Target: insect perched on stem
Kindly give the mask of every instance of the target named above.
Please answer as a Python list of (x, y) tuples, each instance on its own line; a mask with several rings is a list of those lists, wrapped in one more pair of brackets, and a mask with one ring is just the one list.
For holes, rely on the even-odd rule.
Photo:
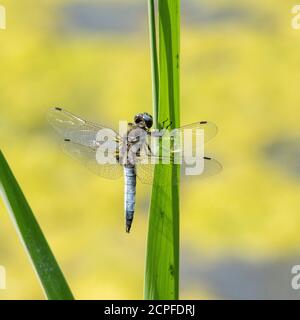
[[(217, 129), (214, 124), (206, 121), (197, 122), (174, 130), (175, 134), (171, 134), (169, 129), (170, 124), (160, 131), (156, 130), (151, 130), (153, 123), (152, 116), (146, 112), (135, 115), (133, 123), (128, 123), (125, 132), (122, 134), (98, 124), (81, 118), (61, 108), (54, 108), (49, 110), (48, 115), (48, 120), (53, 127), (63, 139), (62, 143), (64, 151), (72, 157), (78, 160), (92, 171), (102, 177), (109, 179), (117, 179), (124, 175), (125, 187), (125, 197), (124, 201), (125, 207), (126, 233), (130, 231), (133, 219), (135, 208), (136, 182), (137, 178), (144, 184), (152, 184), (155, 164), (160, 163), (166, 164), (179, 163), (175, 160), (182, 159), (182, 155), (188, 145), (184, 141), (176, 145), (177, 137), (181, 138), (188, 132), (190, 135), (191, 139), (197, 138), (199, 132), (203, 132), (204, 140), (202, 144), (206, 142), (216, 135)], [(215, 160), (196, 153), (196, 160), (201, 160), (203, 164), (201, 171), (202, 176), (212, 175), (218, 173), (222, 168), (220, 164)], [(190, 155), (185, 159), (189, 165), (196, 147), (191, 145)], [(150, 140), (158, 141), (158, 147)], [(187, 164), (181, 162), (183, 167)]]

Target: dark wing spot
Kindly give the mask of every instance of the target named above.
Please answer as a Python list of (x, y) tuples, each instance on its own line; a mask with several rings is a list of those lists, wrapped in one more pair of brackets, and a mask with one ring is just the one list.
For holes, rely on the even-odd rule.
[(209, 160), (210, 160), (212, 159), (208, 157), (204, 157), (204, 159)]
[(69, 139), (64, 139), (64, 141), (68, 142), (72, 141)]
[(55, 110), (60, 111), (62, 111), (62, 108), (56, 107), (55, 106)]
[(207, 124), (207, 121), (201, 121), (200, 124)]

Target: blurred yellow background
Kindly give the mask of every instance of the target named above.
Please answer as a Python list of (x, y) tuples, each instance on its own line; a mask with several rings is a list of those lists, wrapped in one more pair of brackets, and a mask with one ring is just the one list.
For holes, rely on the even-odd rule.
[[(207, 299), (214, 298), (300, 298), (300, 293), (290, 287), (292, 265), (300, 263), (300, 204), (299, 200), (300, 190), (300, 103), (299, 84), (300, 30), (291, 29), (293, 1), (270, 0), (222, 1), (182, 0), (181, 124), (204, 120), (214, 121), (219, 127), (219, 135), (206, 146), (207, 153), (222, 162), (224, 168), (221, 174), (207, 179), (181, 184), (181, 298)], [(119, 120), (132, 120), (135, 113), (143, 111), (151, 112), (151, 82), (146, 1), (19, 0), (0, 0), (7, 10), (7, 29), (0, 32), (0, 146), (13, 170), (77, 299), (139, 299), (143, 297), (143, 276), (150, 187), (138, 184), (136, 213), (131, 234), (125, 234), (123, 215), (123, 181), (110, 181), (95, 176), (68, 157), (62, 152), (45, 117), (48, 107), (59, 106), (108, 126), (117, 127)], [(44, 299), (43, 293), (2, 202), (0, 206), (0, 265), (5, 266), (7, 274), (7, 290), (0, 290), (0, 299)]]

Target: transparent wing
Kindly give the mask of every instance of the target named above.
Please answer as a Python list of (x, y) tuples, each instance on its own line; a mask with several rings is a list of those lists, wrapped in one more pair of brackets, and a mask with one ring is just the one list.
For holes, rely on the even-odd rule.
[(201, 152), (203, 156), (204, 144), (212, 139), (216, 135), (218, 131), (217, 127), (214, 123), (206, 121), (202, 121), (187, 125), (171, 130), (153, 131), (152, 136), (154, 138), (156, 138), (156, 142), (158, 147), (155, 148), (154, 154), (157, 155), (164, 153), (178, 153), (189, 152), (191, 156), (197, 154), (196, 151)]
[[(173, 130), (168, 129), (168, 130), (164, 129), (160, 131), (153, 130), (154, 134), (154, 136), (163, 137), (168, 137), (172, 131), (174, 131), (176, 135), (183, 135), (185, 130), (193, 131), (191, 132), (196, 135), (197, 129), (199, 132), (199, 130), (203, 131), (204, 139), (205, 143), (209, 141), (216, 136), (218, 132), (218, 128), (217, 127), (214, 123), (206, 121), (199, 121), (194, 123), (182, 126), (183, 127), (172, 129)], [(155, 133), (156, 131), (157, 133), (156, 135)]]
[(151, 185), (153, 181), (155, 165), (151, 164), (145, 164), (137, 163), (136, 166), (136, 170), (137, 176), (141, 183), (145, 184), (149, 184)]
[[(62, 136), (64, 139), (68, 139), (75, 143), (78, 143), (85, 146), (90, 147), (95, 146), (97, 134), (102, 129), (108, 129), (98, 124), (88, 121), (77, 116), (61, 108), (53, 108), (48, 111), (47, 119), (52, 126), (58, 134)], [(122, 141), (120, 137), (115, 131), (110, 130), (115, 133), (116, 140)]]
[(183, 133), (185, 129), (191, 129), (194, 135), (195, 134), (197, 129), (203, 130), (204, 134), (204, 141), (205, 143), (209, 141), (216, 136), (218, 132), (218, 128), (217, 127), (214, 123), (206, 121), (200, 121), (191, 124), (185, 125), (177, 129), (180, 133)]
[[(183, 163), (181, 166), (181, 176), (184, 180), (187, 178), (196, 179), (208, 177), (215, 175), (221, 172), (222, 170), (222, 165), (216, 160), (212, 158), (208, 157), (203, 157), (204, 163), (204, 168), (203, 172), (199, 175), (195, 175), (191, 176), (187, 175), (186, 169), (191, 167)], [(141, 159), (136, 163), (137, 175), (140, 181), (144, 184), (152, 184), (154, 175), (155, 164), (151, 164), (150, 161), (150, 156), (149, 158), (149, 163), (142, 163), (146, 161), (144, 160), (146, 159)], [(158, 157), (160, 158), (156, 160), (162, 160), (162, 157)]]
[(97, 163), (96, 156), (96, 149), (89, 147), (76, 143), (69, 141), (65, 141), (62, 145), (64, 151), (70, 156), (85, 166), (94, 173), (104, 178), (111, 179), (116, 179), (120, 178), (123, 174), (123, 170), (122, 166), (118, 163), (114, 164), (101, 164)]
[(221, 172), (223, 168), (220, 162), (215, 159), (208, 157), (203, 157), (204, 161), (204, 169), (202, 173), (198, 176), (196, 175), (194, 176), (190, 175), (190, 176), (186, 174), (186, 169), (187, 169), (191, 166), (184, 164), (181, 166), (181, 170), (182, 176), (193, 179), (198, 177), (203, 178), (209, 177), (220, 173)]

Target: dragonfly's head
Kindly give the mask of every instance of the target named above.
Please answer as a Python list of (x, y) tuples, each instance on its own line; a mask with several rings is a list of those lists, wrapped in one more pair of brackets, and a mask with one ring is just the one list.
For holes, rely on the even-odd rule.
[(134, 120), (135, 124), (136, 124), (140, 127), (146, 128), (149, 129), (151, 128), (153, 124), (153, 120), (152, 116), (148, 113), (144, 112), (145, 113), (140, 113), (136, 115), (135, 114)]

